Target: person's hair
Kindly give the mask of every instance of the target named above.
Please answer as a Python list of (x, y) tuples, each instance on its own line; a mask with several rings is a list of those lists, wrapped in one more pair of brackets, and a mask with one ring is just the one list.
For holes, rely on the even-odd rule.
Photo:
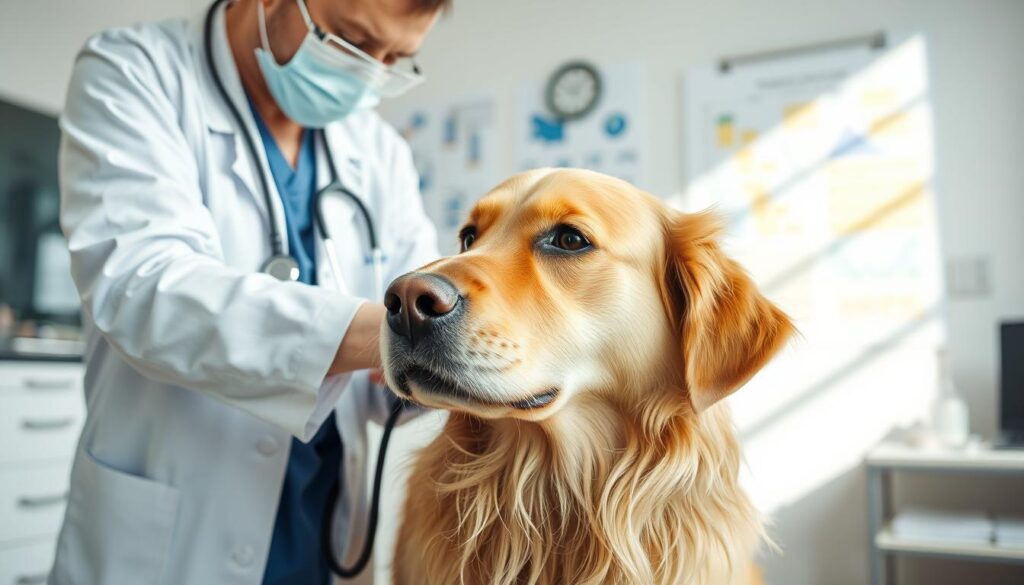
[(414, 0), (414, 5), (416, 9), (425, 12), (432, 12), (436, 11), (447, 12), (451, 10), (453, 2), (453, 0)]

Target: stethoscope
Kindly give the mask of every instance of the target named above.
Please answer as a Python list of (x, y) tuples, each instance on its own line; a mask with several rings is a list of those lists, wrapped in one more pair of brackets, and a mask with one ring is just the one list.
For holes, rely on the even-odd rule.
[[(317, 133), (329, 165), (331, 179), (328, 185), (320, 189), (314, 194), (313, 205), (316, 225), (322, 237), (327, 258), (338, 288), (344, 290), (339, 263), (332, 239), (324, 218), (322, 202), (325, 195), (338, 194), (347, 198), (354, 204), (361, 214), (366, 228), (374, 275), (375, 295), (382, 294), (382, 269), (383, 259), (371, 214), (362, 200), (340, 182), (337, 168), (327, 140), (322, 130)], [(294, 257), (284, 252), (282, 236), (278, 228), (277, 208), (273, 204), (272, 196), (265, 172), (260, 168), (258, 175), (263, 199), (270, 215), (269, 232), (271, 255), (262, 265), (260, 271), (283, 281), (296, 281), (299, 277), (299, 264)], [(216, 0), (208, 12), (204, 26), (206, 59), (218, 92), (239, 126), (250, 155), (259, 167), (260, 160), (255, 141), (244, 121), (240, 112), (227, 92), (215, 64), (212, 49), (212, 26), (214, 13), (219, 6), (229, 0)]]
[[(258, 175), (264, 202), (268, 210), (271, 256), (261, 265), (261, 272), (283, 281), (296, 281), (299, 277), (299, 264), (294, 257), (284, 252), (283, 242), (277, 223), (276, 210), (255, 142), (239, 111), (225, 88), (216, 66), (213, 54), (212, 32), (215, 13), (219, 6), (231, 0), (216, 0), (207, 13), (204, 24), (204, 48), (207, 64), (220, 96), (231, 112), (240, 129), (250, 155), (259, 169)], [(377, 459), (367, 527), (367, 535), (360, 555), (351, 567), (341, 567), (333, 553), (333, 514), (339, 492), (339, 480), (331, 487), (322, 523), (321, 544), (331, 570), (340, 577), (350, 579), (360, 574), (369, 562), (374, 544), (379, 511), (379, 499), (385, 456), (391, 433), (404, 406), (403, 401), (397, 399), (384, 426)], [(331, 179), (328, 185), (315, 193), (313, 202), (314, 220), (323, 240), (325, 253), (338, 289), (345, 290), (340, 263), (324, 217), (322, 203), (325, 195), (338, 194), (348, 198), (358, 209), (364, 220), (373, 268), (374, 293), (379, 299), (383, 289), (383, 259), (372, 217), (363, 201), (340, 182), (336, 165), (323, 131), (317, 132), (330, 168)]]

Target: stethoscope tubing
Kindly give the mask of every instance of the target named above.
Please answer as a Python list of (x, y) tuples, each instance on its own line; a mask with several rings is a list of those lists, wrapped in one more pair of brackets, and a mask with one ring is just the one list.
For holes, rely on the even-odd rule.
[(230, 0), (216, 0), (209, 10), (204, 23), (204, 48), (206, 61), (217, 90), (242, 132), (248, 150), (259, 168), (257, 173), (261, 186), (262, 195), (269, 214), (269, 230), (272, 255), (284, 255), (282, 239), (276, 221), (273, 203), (271, 199), (269, 186), (265, 173), (256, 156), (257, 150), (252, 136), (248, 131), (240, 112), (231, 99), (223, 83), (216, 66), (212, 48), (212, 41), (213, 15), (218, 6)]
[(339, 176), (333, 156), (326, 139), (325, 134), (321, 131), (320, 138), (328, 163), (332, 180), (327, 186), (317, 192), (315, 196), (314, 209), (315, 219), (318, 228), (324, 239), (325, 251), (330, 266), (334, 274), (339, 288), (343, 288), (340, 277), (341, 273), (340, 263), (333, 243), (333, 239), (327, 226), (322, 207), (323, 196), (333, 191), (346, 196), (355, 206), (363, 217), (367, 232), (367, 237), (371, 255), (370, 259), (373, 271), (373, 298), (380, 299), (383, 295), (383, 256), (371, 214), (362, 199), (344, 186), (337, 178)]
[[(314, 193), (314, 213), (318, 228), (324, 241), (325, 250), (335, 283), (339, 289), (344, 290), (341, 267), (322, 209), (323, 196), (332, 192), (339, 193), (350, 199), (362, 216), (366, 229), (374, 275), (374, 297), (379, 298), (383, 291), (382, 272), (383, 259), (372, 216), (365, 204), (358, 196), (341, 184), (333, 155), (324, 132), (317, 130), (330, 170), (330, 184)], [(278, 225), (277, 209), (272, 199), (271, 191), (254, 139), (239, 110), (228, 93), (216, 65), (212, 48), (213, 16), (216, 8), (230, 0), (216, 0), (208, 12), (204, 25), (204, 45), (206, 61), (218, 93), (229, 109), (243, 136), (249, 155), (257, 166), (262, 197), (268, 212), (268, 228), (272, 258), (285, 256), (283, 240)]]

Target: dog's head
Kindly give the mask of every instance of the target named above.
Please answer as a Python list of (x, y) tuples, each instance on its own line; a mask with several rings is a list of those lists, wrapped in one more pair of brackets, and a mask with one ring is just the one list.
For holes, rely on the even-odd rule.
[(461, 232), (461, 253), (402, 276), (391, 284), (384, 299), (388, 312), (381, 343), (386, 381), (396, 393), (426, 405), (468, 412), (486, 418), (547, 419), (577, 401), (596, 398), (616, 404), (629, 404), (645, 398), (644, 393), (665, 392), (701, 411), (738, 389), (779, 349), (793, 330), (787, 317), (761, 295), (743, 269), (723, 254), (716, 241), (720, 226), (712, 215), (678, 213), (625, 182), (596, 173), (578, 170), (540, 170), (520, 174), (501, 184), (477, 203)]

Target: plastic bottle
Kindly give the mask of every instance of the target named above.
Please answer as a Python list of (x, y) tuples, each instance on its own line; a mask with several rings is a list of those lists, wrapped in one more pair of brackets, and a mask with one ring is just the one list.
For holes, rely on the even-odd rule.
[(952, 374), (952, 370), (946, 351), (940, 348), (938, 352), (939, 381), (940, 387), (933, 414), (933, 427), (938, 438), (943, 445), (950, 448), (959, 448), (965, 445), (969, 436), (969, 414), (967, 406), (956, 390)]

